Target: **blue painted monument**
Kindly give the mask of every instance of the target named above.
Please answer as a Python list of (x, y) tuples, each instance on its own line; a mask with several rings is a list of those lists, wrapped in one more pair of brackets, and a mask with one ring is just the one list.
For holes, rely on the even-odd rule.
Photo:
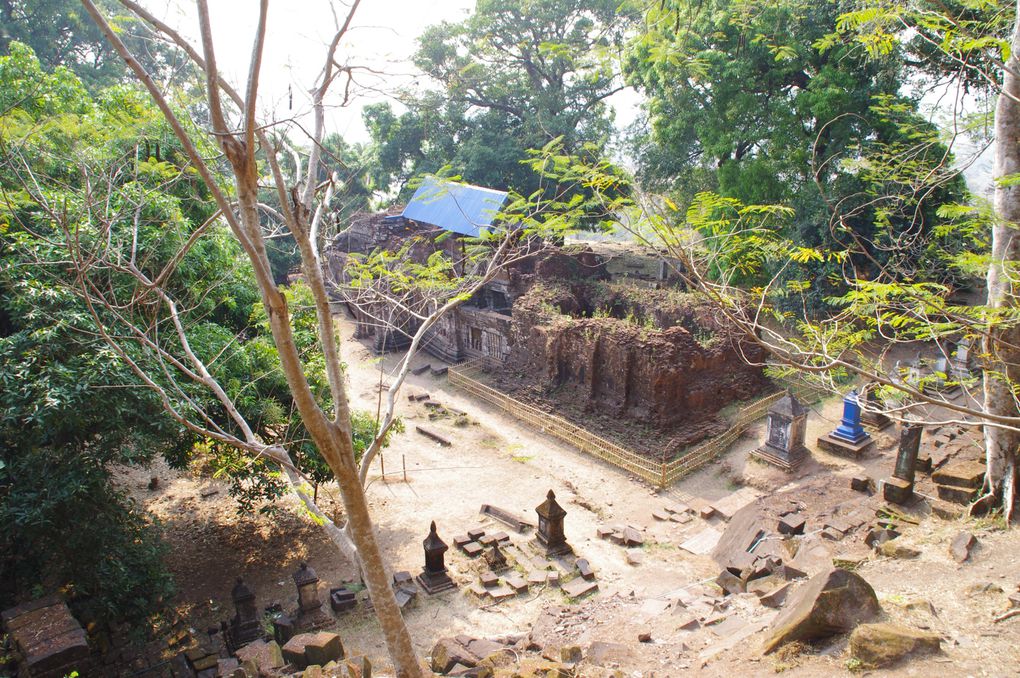
[(861, 408), (857, 391), (853, 390), (843, 398), (843, 415), (840, 424), (837, 429), (826, 435), (818, 438), (818, 445), (823, 449), (836, 454), (858, 458), (869, 448), (874, 444), (874, 440), (864, 429), (861, 422)]
[(869, 436), (862, 426), (861, 419), (861, 408), (858, 399), (857, 390), (853, 390), (843, 398), (843, 414), (840, 425), (831, 435), (855, 444), (859, 443)]

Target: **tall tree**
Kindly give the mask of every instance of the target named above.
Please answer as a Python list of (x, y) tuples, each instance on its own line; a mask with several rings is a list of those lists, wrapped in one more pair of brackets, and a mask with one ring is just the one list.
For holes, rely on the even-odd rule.
[[(396, 397), (423, 338), (443, 314), (469, 298), (547, 224), (529, 213), (506, 217), (507, 229), (488, 234), (470, 249), (478, 255), (463, 263), (465, 275), (452, 281), (447, 274), (442, 294), (432, 299), (385, 396), (385, 404), (372, 441), (359, 463), (336, 329), (324, 278), (322, 248), (331, 239), (329, 215), (339, 183), (334, 176), (322, 181), (327, 100), (333, 85), (350, 77), (355, 67), (342, 64), (342, 44), (359, 5), (356, 0), (338, 23), (311, 91), (313, 118), (300, 149), (284, 148), (274, 130), (291, 131), (300, 128), (259, 118), (259, 93), (264, 43), (268, 27), (269, 0), (260, 1), (247, 82), (242, 95), (218, 69), (207, 0), (197, 0), (201, 49), (133, 0), (118, 1), (181, 51), (201, 78), (209, 115), (209, 130), (195, 128), (130, 51), (93, 0), (82, 0), (84, 8), (139, 80), (171, 129), (189, 166), (183, 174), (200, 180), (216, 212), (185, 239), (163, 267), (147, 267), (134, 245), (144, 223), (131, 215), (147, 205), (135, 197), (126, 213), (115, 200), (97, 200), (91, 192), (69, 212), (37, 192), (33, 196), (46, 216), (63, 229), (76, 291), (88, 307), (98, 334), (156, 396), (167, 414), (187, 430), (235, 450), (248, 461), (275, 465), (339, 550), (360, 566), (397, 676), (421, 676), (421, 670), (385, 571), (363, 484), (368, 467), (397, 422), (394, 413)], [(227, 235), (246, 257), (276, 353), (272, 356), (310, 441), (339, 485), (347, 524), (337, 525), (319, 508), (287, 446), (265, 435), (251, 421), (240, 394), (215, 371), (221, 354), (207, 351), (184, 318), (189, 308), (182, 300), (187, 290), (175, 284), (181, 260), (207, 237)], [(288, 291), (276, 282), (267, 252), (267, 236), (286, 231), (296, 242), (314, 324), (315, 360), (308, 364), (301, 350), (302, 333)], [(275, 209), (266, 210), (259, 191), (266, 181), (277, 195)], [(297, 166), (289, 173), (279, 159), (287, 152)], [(222, 165), (212, 164), (212, 144), (222, 151)], [(439, 256), (435, 270), (452, 270), (452, 265)], [(147, 356), (145, 362), (133, 358), (137, 351)], [(123, 284), (105, 284), (111, 276)]]
[[(76, 0), (0, 0), (0, 54), (7, 53), (11, 42), (18, 41), (27, 45), (36, 53), (46, 71), (61, 65), (74, 72), (90, 90), (97, 91), (102, 87), (123, 81), (129, 72), (118, 56), (110, 47)], [(148, 40), (133, 17), (121, 15), (119, 25), (123, 38), (152, 72), (162, 72), (168, 65), (169, 53), (161, 43)], [(116, 2), (104, 0), (101, 5), (107, 12), (116, 9)]]
[[(1020, 149), (1016, 142), (1020, 119), (1016, 50), (1020, 48), (1020, 5), (977, 2), (934, 6), (923, 3), (865, 4), (838, 16), (833, 32), (817, 43), (822, 50), (838, 45), (880, 58), (906, 48), (926, 71), (965, 88), (983, 81), (997, 99), (994, 122), (996, 136), (995, 199), (990, 208), (980, 203), (941, 205), (934, 228), (907, 237), (909, 248), (926, 253), (928, 269), (940, 268), (938, 280), (907, 256), (879, 262), (869, 250), (870, 242), (855, 238), (812, 246), (795, 237), (789, 225), (797, 213), (783, 205), (755, 205), (707, 191), (696, 194), (684, 213), (668, 197), (637, 203), (627, 198), (608, 202), (606, 209), (628, 214), (622, 225), (679, 261), (678, 274), (713, 301), (724, 318), (767, 349), (776, 370), (804, 374), (836, 391), (845, 390), (852, 379), (865, 388), (876, 387), (882, 407), (899, 420), (965, 423), (983, 428), (987, 466), (984, 493), (971, 507), (976, 514), (1001, 503), (1007, 520), (1015, 518), (1017, 441), (1020, 428), (1018, 377), (1017, 256), (1016, 233), (1020, 216)], [(879, 146), (855, 159), (868, 178), (903, 190), (875, 197), (913, 205), (935, 176), (914, 160), (931, 144), (930, 135), (922, 134)], [(936, 357), (949, 361), (957, 341), (980, 345), (980, 378), (942, 366), (928, 373), (889, 364), (886, 351), (897, 344), (925, 342)], [(845, 291), (809, 313), (806, 295), (813, 285), (811, 264), (831, 263)], [(963, 280), (985, 277), (988, 297), (984, 305), (961, 297), (951, 281), (940, 282), (946, 270)], [(876, 231), (897, 235), (895, 220), (874, 219)], [(593, 185), (610, 181), (593, 168), (587, 175)], [(963, 387), (969, 398), (952, 397), (951, 386)], [(835, 223), (841, 223), (839, 204), (832, 210)], [(936, 60), (924, 61), (932, 50), (942, 53)], [(940, 240), (954, 245), (948, 252), (937, 246)], [(890, 112), (911, 112), (900, 105)], [(741, 284), (751, 274), (755, 284)]]
[(560, 137), (568, 153), (579, 151), (584, 144), (592, 144), (601, 152), (611, 132), (612, 115), (606, 100), (623, 87), (615, 65), (632, 15), (628, 4), (613, 0), (481, 0), (472, 16), (460, 23), (445, 22), (427, 29), (420, 39), (415, 64), (440, 87), (406, 96), (407, 112), (398, 116), (385, 104), (366, 110), (366, 119), (375, 143), (379, 145), (380, 184), (402, 187), (410, 177), (425, 172), (436, 172), (446, 164), (467, 181), (501, 189), (511, 188), (525, 194), (535, 190), (541, 181), (521, 165), (528, 149), (539, 148)]
[[(640, 177), (647, 188), (666, 191), (685, 210), (699, 191), (711, 191), (746, 204), (783, 204), (795, 209), (791, 235), (806, 245), (831, 245), (856, 239), (867, 246), (867, 257), (855, 256), (857, 265), (882, 264), (897, 253), (897, 243), (933, 227), (936, 207), (957, 197), (963, 184), (949, 166), (950, 156), (935, 127), (919, 116), (916, 100), (902, 95), (906, 82), (903, 60), (897, 51), (874, 60), (853, 45), (827, 39), (847, 2), (724, 0), (696, 3), (679, 0), (659, 3), (647, 13), (645, 29), (630, 47), (627, 70), (630, 80), (649, 96), (650, 134), (639, 139)], [(872, 172), (876, 155), (892, 156), (908, 148), (912, 177), (924, 170), (931, 175), (922, 190), (910, 195), (906, 174)], [(838, 272), (830, 265), (816, 265), (816, 306), (831, 292), (825, 277)]]

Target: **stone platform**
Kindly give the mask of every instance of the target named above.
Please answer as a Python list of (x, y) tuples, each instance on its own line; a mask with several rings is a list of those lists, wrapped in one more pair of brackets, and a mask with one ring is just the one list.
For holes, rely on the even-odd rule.
[(818, 438), (816, 442), (819, 448), (839, 456), (848, 457), (859, 459), (869, 450), (874, 446), (874, 439), (869, 436), (857, 443), (852, 442), (836, 437), (831, 434), (827, 434)]
[(749, 453), (754, 457), (764, 462), (780, 468), (786, 471), (792, 471), (798, 467), (811, 454), (805, 447), (791, 454), (779, 454), (772, 448), (767, 445), (765, 445)]

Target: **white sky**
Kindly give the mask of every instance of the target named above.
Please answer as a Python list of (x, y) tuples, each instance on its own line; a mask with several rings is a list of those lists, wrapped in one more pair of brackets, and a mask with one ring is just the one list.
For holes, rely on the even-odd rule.
[[(416, 40), (426, 27), (444, 21), (460, 22), (474, 10), (475, 0), (362, 0), (352, 27), (338, 51), (339, 63), (370, 67), (379, 74), (359, 73), (351, 102), (340, 108), (343, 82), (334, 87), (327, 119), (327, 132), (339, 132), (349, 143), (369, 140), (361, 120), (361, 109), (369, 103), (390, 100), (399, 111), (401, 107), (390, 98), (397, 89), (413, 84), (420, 76), (409, 60), (417, 47)], [(327, 45), (346, 14), (351, 0), (270, 0), (269, 21), (259, 100), (266, 119), (296, 118), (301, 124), (309, 124), (307, 92), (322, 67)], [(245, 83), (257, 15), (256, 0), (209, 0), (216, 48), (221, 72), (242, 91)], [(142, 0), (156, 13), (199, 45), (199, 34), (194, 3), (189, 0)], [(624, 127), (634, 120), (642, 97), (630, 87), (609, 100), (616, 112), (617, 127)], [(988, 183), (990, 159), (987, 153), (965, 172), (972, 189), (980, 193)], [(956, 149), (958, 161), (968, 156), (972, 146), (961, 138)], [(288, 92), (293, 91), (293, 108), (289, 108)], [(292, 138), (299, 139), (300, 131), (295, 129)], [(941, 108), (948, 106), (943, 97), (939, 102)]]
[[(381, 75), (362, 72), (357, 75), (356, 95), (347, 107), (340, 108), (343, 92), (342, 81), (334, 86), (326, 132), (338, 132), (349, 142), (367, 141), (368, 137), (361, 120), (361, 109), (367, 104), (390, 99), (394, 90), (411, 85), (419, 75), (409, 60), (417, 47), (416, 38), (429, 26), (444, 21), (459, 22), (474, 11), (475, 0), (362, 0), (349, 33), (341, 44), (338, 56), (339, 63), (370, 67)], [(350, 0), (271, 0), (260, 93), (260, 102), (264, 112), (279, 118), (298, 117), (304, 124), (309, 107), (307, 93), (322, 67), (327, 45), (347, 13)], [(258, 10), (256, 0), (210, 0), (211, 19), (220, 70), (241, 91), (245, 84)], [(143, 0), (150, 9), (199, 45), (199, 31), (194, 4), (185, 0)], [(632, 89), (612, 102), (618, 110), (617, 123), (627, 124), (634, 118), (639, 97)], [(288, 87), (293, 93), (293, 109), (288, 108)]]

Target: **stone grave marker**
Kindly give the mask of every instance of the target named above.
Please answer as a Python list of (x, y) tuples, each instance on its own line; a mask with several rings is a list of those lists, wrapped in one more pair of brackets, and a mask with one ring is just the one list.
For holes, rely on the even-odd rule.
[(423, 546), (425, 557), (425, 566), (416, 579), (421, 586), (430, 596), (457, 587), (449, 576), (445, 567), (445, 553), (449, 548), (438, 535), (435, 521), (431, 521), (430, 532), (423, 542)]

